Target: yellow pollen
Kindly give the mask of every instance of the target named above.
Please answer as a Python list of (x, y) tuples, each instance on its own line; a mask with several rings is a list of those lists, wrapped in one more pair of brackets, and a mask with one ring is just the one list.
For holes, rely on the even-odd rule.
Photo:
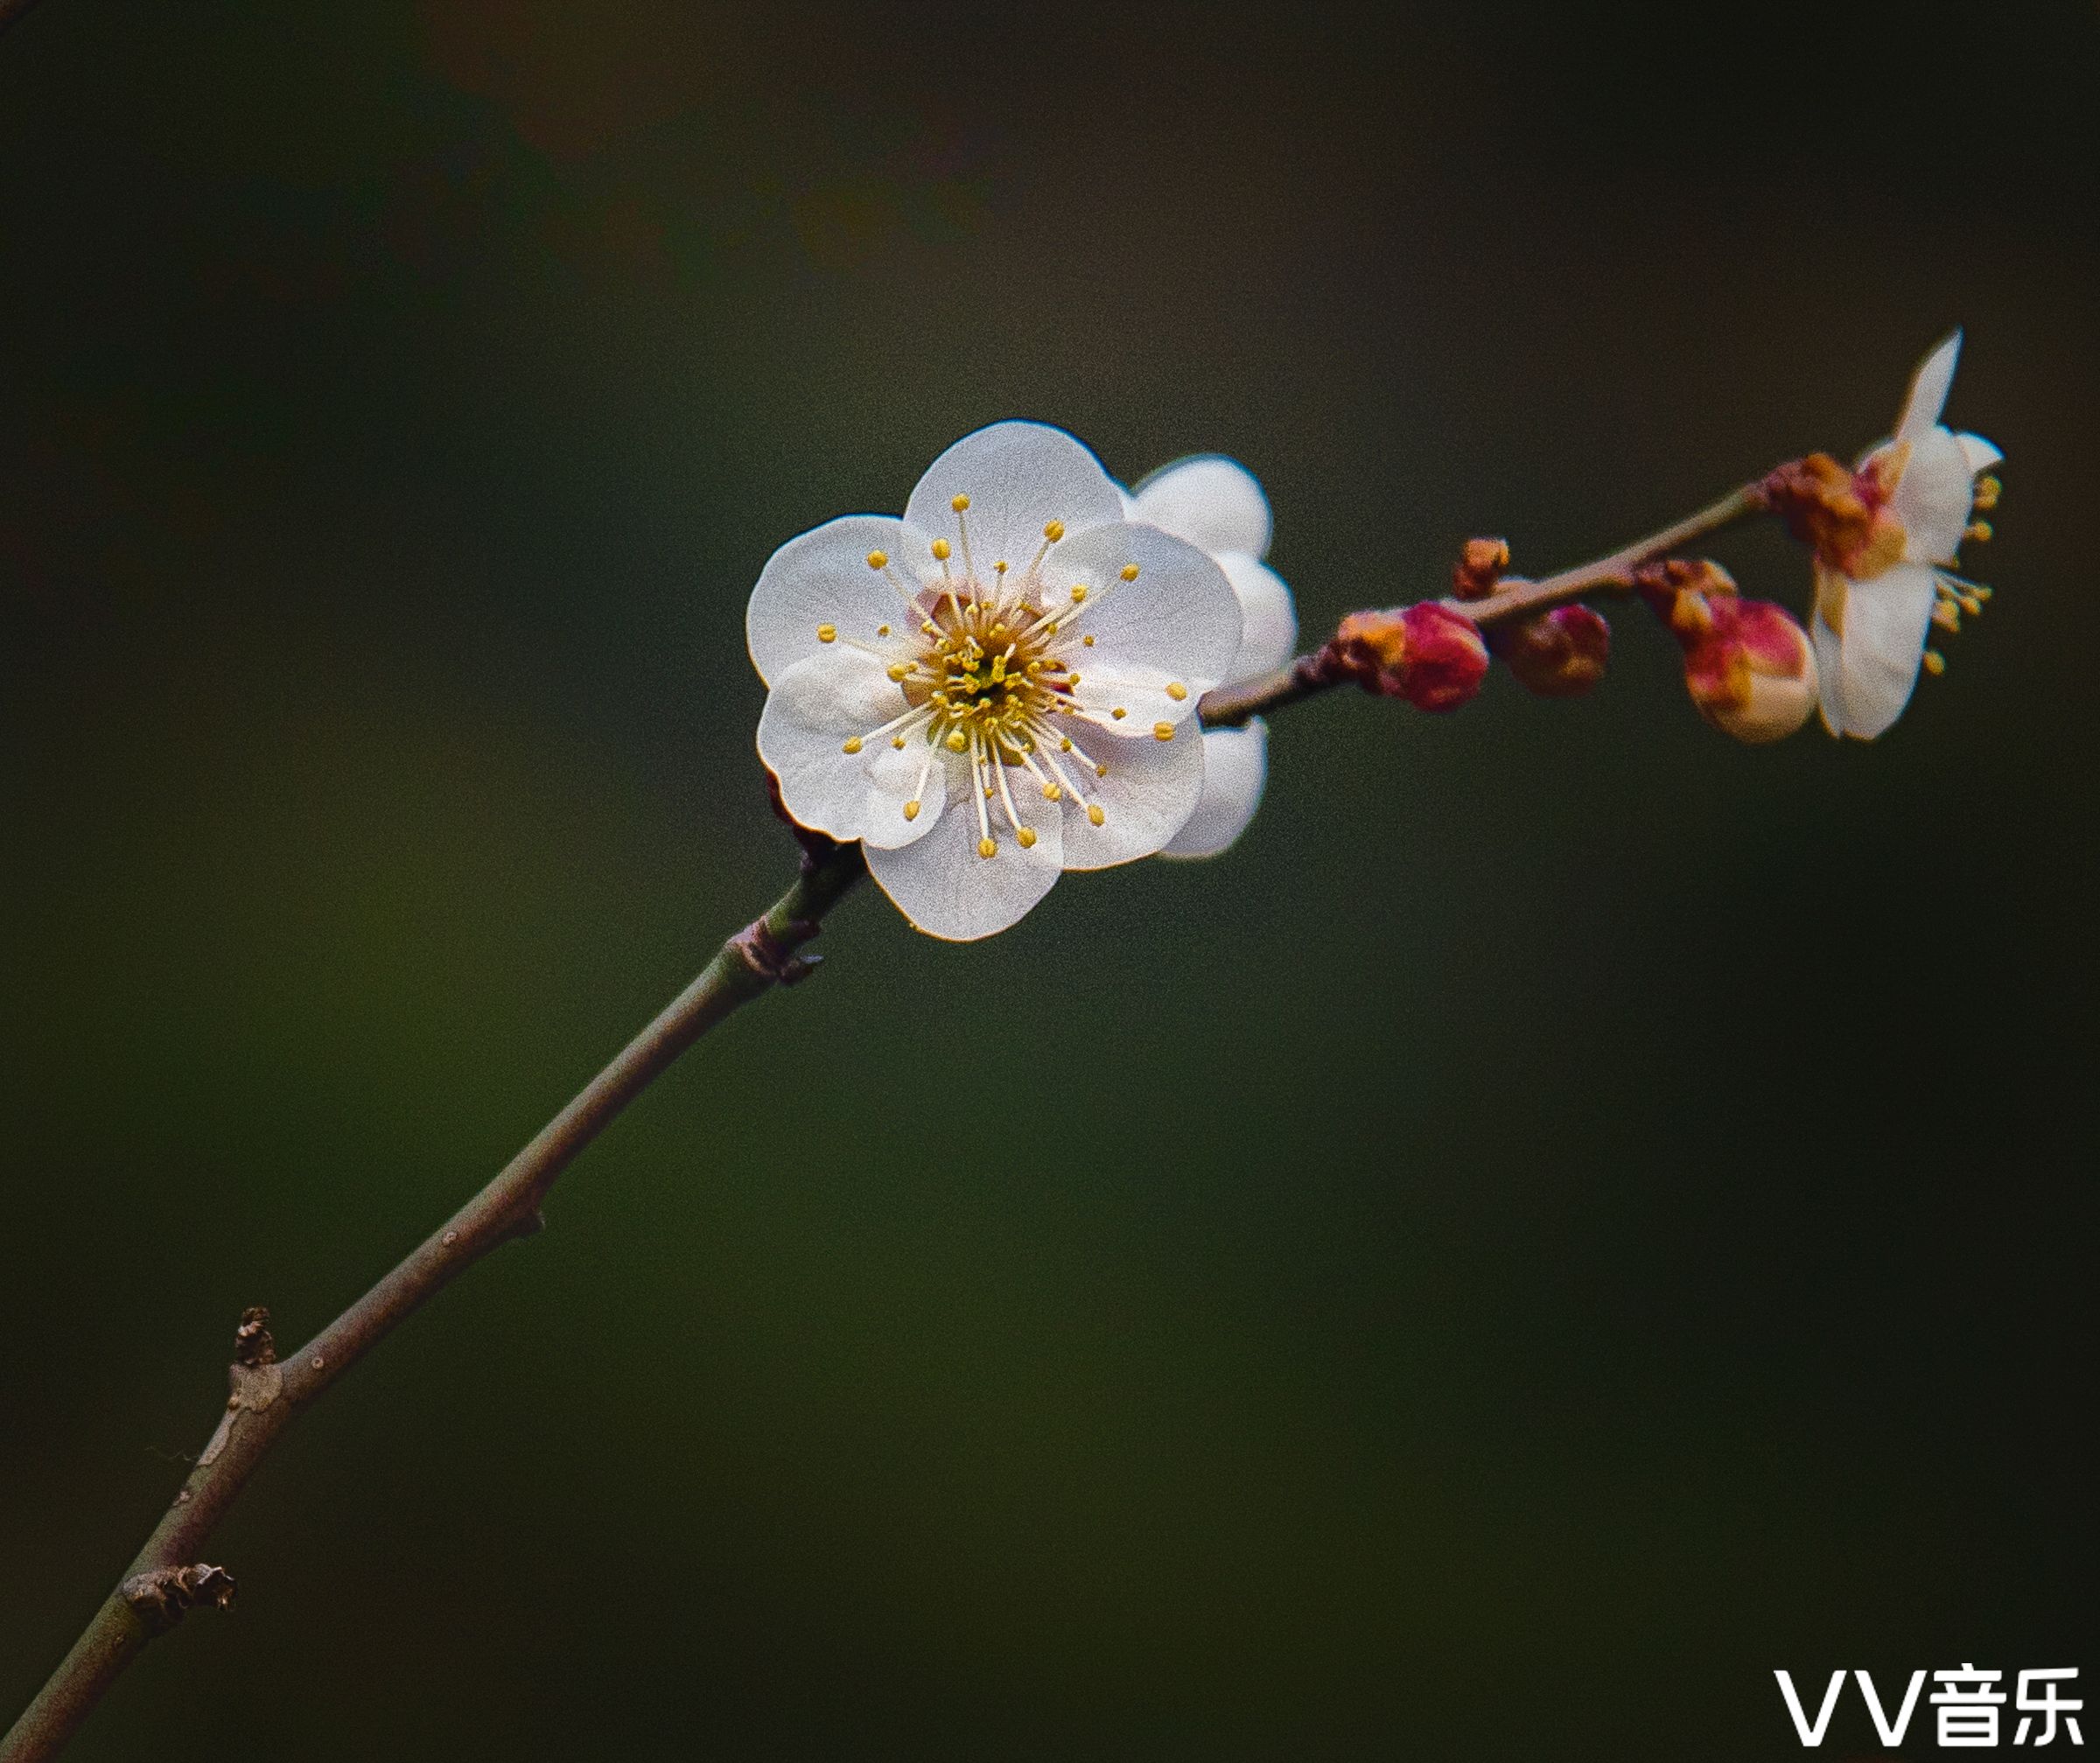
[(1022, 828), (1017, 833), (1018, 842), (1023, 849), (1032, 849), (1037, 842), (1037, 836), (1031, 829)]
[(1125, 708), (1117, 707), (1111, 710), (1111, 714), (1114, 718), (1119, 720), (1123, 719), (1128, 715)]
[(1083, 635), (1082, 640), (1083, 647), (1091, 647), (1095, 645), (1096, 640), (1095, 636), (1090, 633)]
[(921, 809), (921, 802), (916, 798), (905, 802), (902, 811), (904, 817), (907, 822), (915, 820)]
[(1968, 540), (1978, 542), (1987, 542), (1993, 536), (1993, 528), (1988, 521), (1979, 520), (1971, 522), (1966, 529), (1964, 536)]
[(959, 729), (952, 731), (947, 738), (945, 744), (950, 751), (957, 752), (964, 752), (968, 745), (967, 739), (962, 731)]
[(1166, 690), (1168, 696), (1177, 702), (1185, 701), (1188, 695), (1187, 688), (1183, 682), (1173, 682), (1167, 684)]
[(858, 753), (862, 750), (863, 743), (859, 737), (849, 738), (844, 744), (842, 750), (844, 753), (850, 754)]
[(827, 623), (819, 625), (816, 632), (820, 641), (828, 644), (836, 640), (837, 633), (835, 626)]
[(886, 625), (878, 626), (877, 633), (878, 637), (886, 637), (891, 634), (891, 627)]
[(1120, 572), (1120, 578), (1125, 582), (1134, 581), (1139, 576), (1140, 570), (1138, 563), (1133, 563), (1124, 565)]
[(932, 555), (938, 560), (946, 561), (951, 554), (951, 549), (946, 539), (934, 539), (930, 548)]
[(879, 549), (875, 549), (867, 554), (866, 562), (871, 570), (879, 570), (886, 567), (889, 560), (886, 553)]
[(951, 499), (951, 510), (958, 514), (967, 511), (971, 505), (970, 499), (967, 494), (958, 493)]
[(1172, 724), (1163, 721), (1155, 723), (1153, 729), (1155, 738), (1162, 742), (1170, 741), (1173, 738), (1175, 731)]
[(1061, 521), (1053, 519), (1043, 528), (1043, 535), (1045, 539), (1054, 543), (1061, 540), (1065, 533), (1065, 527)]
[(1087, 810), (1088, 817), (1092, 825), (1098, 827), (1103, 824), (1105, 818), (1104, 811), (1099, 804), (1090, 804)]
[(1082, 603), (1087, 598), (1089, 591), (1085, 584), (1075, 584), (1071, 590), (1071, 598), (1074, 604)]
[(995, 856), (998, 849), (996, 840), (988, 836), (980, 839), (977, 847), (977, 851), (980, 858), (990, 859)]
[(1923, 653), (1922, 661), (1926, 672), (1937, 677), (1944, 672), (1946, 664), (1943, 657), (1937, 650), (1927, 649)]
[(901, 735), (892, 737), (892, 745), (893, 749), (901, 750), (905, 748), (906, 745), (906, 738)]
[(892, 665), (886, 671), (887, 675), (892, 682), (900, 682), (908, 677), (915, 669), (911, 662), (899, 662)]

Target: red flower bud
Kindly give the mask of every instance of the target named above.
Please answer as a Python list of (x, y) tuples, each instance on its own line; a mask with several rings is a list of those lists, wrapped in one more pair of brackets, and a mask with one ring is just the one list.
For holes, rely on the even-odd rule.
[(1488, 669), (1488, 655), (1480, 630), (1473, 621), (1432, 600), (1402, 609), (1353, 613), (1343, 620), (1325, 652), (1333, 668), (1378, 695), (1401, 698), (1423, 710), (1438, 712), (1456, 710), (1477, 694)]
[(1584, 695), (1597, 686), (1605, 673), (1609, 647), (1609, 627), (1602, 615), (1585, 605), (1569, 605), (1533, 617), (1491, 627), (1488, 637), (1489, 647), (1526, 689), (1544, 697), (1571, 697)]
[(1500, 539), (1475, 539), (1466, 542), (1460, 563), (1453, 570), (1453, 590), (1455, 597), (1463, 599), (1483, 598), (1493, 592), (1511, 560), (1508, 542)]
[(1704, 631), (1678, 633), (1684, 647), (1686, 686), (1698, 709), (1709, 723), (1738, 740), (1755, 744), (1780, 739), (1802, 726), (1817, 703), (1817, 673), (1811, 640), (1791, 614), (1773, 603), (1725, 598), (1704, 602)]

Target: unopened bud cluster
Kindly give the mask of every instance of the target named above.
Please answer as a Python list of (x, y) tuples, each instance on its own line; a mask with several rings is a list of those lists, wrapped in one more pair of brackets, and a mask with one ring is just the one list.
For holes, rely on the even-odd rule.
[(1425, 711), (1446, 713), (1458, 710), (1477, 695), (1488, 668), (1488, 650), (1480, 628), (1470, 619), (1432, 600), (1402, 608), (1353, 613), (1344, 619), (1315, 663), (1323, 678), (1352, 680), (1376, 695), (1402, 699)]

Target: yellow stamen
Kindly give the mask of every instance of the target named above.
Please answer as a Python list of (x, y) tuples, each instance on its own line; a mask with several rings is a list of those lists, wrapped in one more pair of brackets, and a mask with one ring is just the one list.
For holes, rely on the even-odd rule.
[(1168, 683), (1165, 689), (1168, 696), (1177, 702), (1185, 701), (1188, 695), (1188, 689), (1183, 682), (1172, 682)]
[(971, 505), (970, 499), (967, 494), (958, 493), (951, 499), (951, 510), (958, 514), (967, 511)]
[(877, 633), (878, 637), (888, 637), (891, 633), (891, 627), (887, 625), (883, 625), (878, 626)]
[(1978, 542), (1988, 542), (1993, 536), (1993, 528), (1988, 521), (1978, 520), (1970, 523), (1965, 530), (1964, 539)]
[(1018, 842), (1023, 849), (1032, 849), (1037, 842), (1037, 836), (1032, 829), (1024, 827), (1017, 832)]
[(1974, 507), (1978, 510), (1988, 511), (1995, 507), (2002, 493), (2002, 483), (1997, 477), (1987, 475), (1979, 479), (1974, 488)]
[(875, 549), (867, 554), (866, 562), (871, 570), (878, 571), (886, 567), (889, 560), (886, 553), (879, 549)]
[(1922, 661), (1926, 672), (1936, 677), (1944, 672), (1946, 664), (1943, 656), (1936, 650), (1928, 649), (1923, 654)]
[(1065, 534), (1065, 526), (1060, 521), (1052, 520), (1043, 528), (1043, 537), (1053, 543), (1060, 541)]
[(1120, 571), (1120, 578), (1126, 583), (1136, 580), (1140, 573), (1139, 566), (1134, 563), (1124, 564)]
[(818, 625), (816, 633), (820, 641), (828, 644), (835, 642), (837, 633), (836, 626), (829, 623)]
[(1060, 799), (1061, 793), (1059, 786), (1054, 782), (1047, 782), (1042, 786), (1042, 795), (1046, 801), (1056, 801)]
[(862, 751), (863, 742), (859, 737), (849, 738), (844, 744), (842, 750), (845, 754), (856, 754)]
[(937, 538), (932, 542), (930, 549), (934, 559), (945, 562), (951, 556), (951, 548), (946, 539)]
[(899, 662), (892, 665), (886, 671), (888, 678), (895, 682), (901, 682), (912, 675), (915, 669), (912, 662)]
[(902, 812), (906, 822), (914, 821), (920, 811), (922, 804), (918, 799), (913, 799), (904, 803)]
[(1096, 642), (1096, 638), (1092, 633), (1083, 635), (1082, 639), (1082, 646), (1088, 647), (1094, 646)]
[(1155, 738), (1162, 742), (1171, 741), (1174, 736), (1175, 731), (1173, 724), (1163, 721), (1155, 724), (1153, 729)]
[(1082, 603), (1088, 597), (1089, 590), (1085, 584), (1075, 584), (1070, 591), (1072, 600), (1076, 604)]
[(977, 847), (977, 853), (981, 858), (989, 859), (995, 856), (998, 849), (996, 841), (990, 835), (980, 839)]
[(968, 745), (967, 738), (961, 729), (951, 731), (946, 738), (946, 745), (951, 752), (962, 752)]
[(1127, 715), (1127, 708), (1117, 707), (1111, 710), (1111, 717), (1118, 720), (1124, 719)]
[(1088, 807), (1087, 813), (1088, 820), (1094, 826), (1098, 827), (1103, 824), (1105, 818), (1104, 811), (1099, 804), (1092, 804)]

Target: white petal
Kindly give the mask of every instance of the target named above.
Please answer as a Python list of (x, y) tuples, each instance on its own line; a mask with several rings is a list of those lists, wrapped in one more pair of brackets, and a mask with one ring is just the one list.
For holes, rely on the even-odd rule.
[(1890, 508), (1905, 529), (1905, 562), (1950, 564), (1970, 519), (1973, 500), (1973, 473), (1959, 440), (1943, 428), (1932, 427), (1915, 438), (1905, 468), (1890, 497)]
[(1821, 717), (1826, 731), (1834, 737), (1845, 733), (1841, 640), (1818, 611), (1811, 617), (1810, 634), (1816, 661)]
[(1097, 828), (1080, 801), (1066, 798), (1063, 862), (1068, 869), (1092, 870), (1124, 863), (1158, 852), (1189, 819), (1201, 795), (1205, 771), (1204, 744), (1194, 724), (1180, 728), (1171, 739), (1104, 741), (1097, 731), (1082, 728), (1075, 738), (1094, 759), (1108, 768), (1104, 777), (1066, 755), (1060, 761), (1076, 773), (1086, 803), (1102, 809), (1103, 822)]
[(1162, 857), (1195, 859), (1220, 854), (1232, 844), (1249, 824), (1261, 801), (1266, 773), (1266, 728), (1257, 717), (1241, 728), (1207, 731), (1203, 735), (1204, 775), (1200, 797), (1189, 819), (1162, 850)]
[(1915, 684), (1936, 597), (1934, 570), (1925, 564), (1905, 563), (1868, 580), (1853, 582), (1847, 600), (1838, 665), (1842, 672), (1842, 724), (1845, 732), (1864, 740), (1878, 737), (1898, 719)]
[[(1182, 684), (1188, 694), (1144, 719), (1177, 721), (1194, 712), (1196, 698), (1225, 679), (1242, 643), (1242, 621), (1237, 596), (1216, 563), (1195, 547), (1149, 526), (1117, 524), (1080, 535), (1057, 547), (1046, 568), (1047, 602), (1060, 611), (1056, 647), (1080, 675), (1082, 702), (1089, 702), (1094, 681), (1114, 679), (1155, 690), (1171, 682)], [(1087, 589), (1084, 605), (1072, 610), (1068, 597), (1074, 584)], [(1138, 573), (1126, 581), (1122, 570), (1133, 564)]]
[(751, 657), (761, 678), (770, 683), (787, 668), (829, 649), (817, 634), (820, 626), (864, 640), (875, 641), (880, 626), (905, 628), (906, 594), (882, 572), (871, 569), (866, 558), (878, 550), (901, 563), (912, 552), (924, 555), (928, 541), (892, 516), (849, 515), (801, 535), (776, 550), (761, 573), (747, 606), (746, 633)]
[(1936, 347), (1918, 368), (1894, 436), (1896, 441), (1916, 441), (1938, 424), (1951, 385), (1962, 341), (1962, 333), (1958, 328)]
[(783, 804), (794, 821), (844, 842), (862, 838), (874, 802), (873, 766), (889, 748), (887, 735), (851, 754), (843, 751), (847, 738), (864, 737), (908, 708), (901, 689), (889, 680), (878, 658), (841, 646), (798, 662), (775, 677), (759, 724), (757, 744), (760, 758), (780, 780)]
[(1054, 885), (1061, 870), (1061, 822), (1056, 810), (1036, 795), (1033, 805), (1044, 811), (1032, 820), (1024, 806), (1022, 822), (1037, 836), (1033, 849), (1023, 849), (1004, 819), (1003, 802), (985, 804), (997, 851), (989, 860), (979, 855), (980, 825), (967, 783), (928, 835), (903, 849), (865, 848), (870, 874), (918, 929), (949, 941), (970, 941), (992, 934), (1017, 922)]
[[(901, 751), (886, 739), (881, 742), (877, 758), (869, 768), (870, 792), (863, 840), (869, 848), (899, 849), (924, 837), (940, 819), (950, 801), (952, 773), (968, 769), (954, 756), (927, 743), (920, 731), (914, 729)], [(918, 805), (909, 816), (904, 810), (914, 801)]]
[(1242, 617), (1242, 638), (1238, 652), (1226, 676), (1228, 683), (1250, 679), (1285, 665), (1295, 654), (1298, 629), (1292, 592), (1281, 577), (1254, 556), (1228, 551), (1215, 557), (1235, 591)]
[[(1046, 524), (1056, 520), (1072, 535), (1123, 520), (1121, 493), (1090, 451), (1066, 431), (1033, 422), (1004, 422), (976, 431), (953, 444), (935, 460), (911, 494), (905, 518), (929, 535), (950, 541), (958, 563), (963, 556), (962, 533), (968, 534), (970, 561), (988, 581), (993, 563), (1004, 560), (1018, 570), (1025, 567), (1042, 545)], [(950, 504), (957, 494), (970, 499), (962, 522)]]
[(1980, 474), (2002, 461), (2004, 456), (1999, 449), (1984, 438), (1971, 433), (1964, 432), (1956, 434), (1955, 438), (1962, 448), (1972, 474)]
[(1257, 480), (1239, 464), (1221, 455), (1199, 455), (1165, 466), (1139, 482), (1132, 498), (1133, 519), (1152, 524), (1212, 554), (1231, 551), (1247, 553), (1257, 559), (1266, 555), (1273, 528), (1269, 505)]

